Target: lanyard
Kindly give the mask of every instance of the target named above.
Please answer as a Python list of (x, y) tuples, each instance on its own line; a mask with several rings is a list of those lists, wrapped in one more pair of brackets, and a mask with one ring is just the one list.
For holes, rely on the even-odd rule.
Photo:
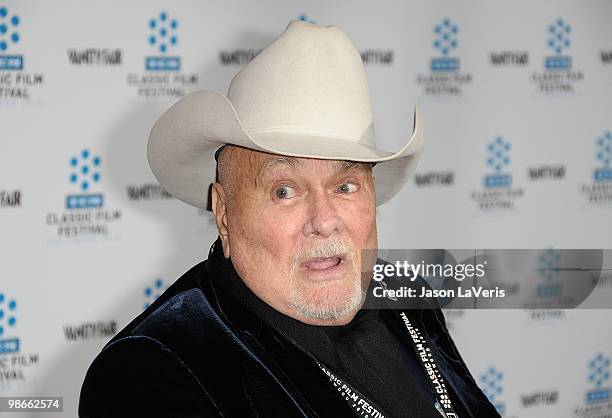
[[(444, 379), (437, 365), (425, 338), (418, 329), (414, 327), (406, 314), (402, 311), (400, 314), (402, 320), (411, 338), (412, 344), (418, 359), (436, 399), (435, 407), (440, 413), (442, 417), (449, 418), (459, 418), (453, 407)], [(316, 363), (319, 367), (331, 381), (334, 386), (341, 394), (357, 415), (366, 418), (385, 418), (384, 414), (378, 406), (319, 362)]]
[(323, 365), (317, 361), (317, 364), (328, 377), (334, 386), (358, 415), (365, 418), (385, 418), (385, 416), (374, 403), (351, 386), (333, 373)]
[(402, 311), (400, 315), (413, 343), (413, 347), (416, 353), (423, 370), (437, 400), (436, 404), (436, 408), (441, 407), (445, 417), (450, 418), (459, 418), (453, 407), (446, 385), (445, 381), (437, 365), (429, 347), (427, 341), (419, 329), (414, 327), (407, 315)]

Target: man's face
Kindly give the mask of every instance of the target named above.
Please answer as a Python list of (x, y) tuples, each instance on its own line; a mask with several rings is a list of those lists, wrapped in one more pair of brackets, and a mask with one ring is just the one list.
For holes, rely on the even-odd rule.
[(343, 161), (285, 157), (228, 145), (222, 156), (227, 173), (220, 173), (222, 185), (216, 182), (213, 188), (213, 206), (226, 257), (230, 257), (235, 268), (246, 285), (261, 299), (280, 312), (306, 323), (322, 325), (341, 325), (349, 322), (361, 307), (370, 278), (368, 274), (362, 274), (361, 249), (377, 249), (375, 191), (370, 164)]

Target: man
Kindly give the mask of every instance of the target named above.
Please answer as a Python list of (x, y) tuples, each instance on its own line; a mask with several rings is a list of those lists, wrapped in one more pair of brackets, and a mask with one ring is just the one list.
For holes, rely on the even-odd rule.
[(243, 68), (232, 80), (227, 97), (214, 91), (197, 92), (180, 99), (153, 125), (148, 148), (149, 162), (161, 185), (180, 200), (202, 208), (207, 207), (209, 179), (217, 178), (210, 193), (219, 236), (207, 259), (183, 275), (155, 302), (108, 343), (90, 367), (81, 391), (79, 414), (84, 417), (110, 416), (227, 417), (486, 417), (499, 416), (473, 380), (450, 337), (439, 309), (362, 309), (371, 281), (375, 257), (365, 255), (377, 249), (376, 206), (392, 197), (411, 174), (422, 151), (423, 136), (418, 109), (415, 113), (412, 139), (396, 154), (375, 148), (368, 89), (360, 55), (342, 30), (293, 20), (281, 36)]

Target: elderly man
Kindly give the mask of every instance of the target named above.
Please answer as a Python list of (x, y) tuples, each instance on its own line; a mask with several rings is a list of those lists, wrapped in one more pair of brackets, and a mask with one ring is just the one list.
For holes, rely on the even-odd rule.
[(161, 185), (180, 200), (202, 208), (208, 206), (208, 179), (217, 179), (209, 193), (219, 234), (206, 259), (183, 275), (154, 303), (108, 343), (90, 367), (81, 391), (79, 414), (84, 417), (130, 416), (207, 417), (488, 417), (499, 416), (476, 385), (450, 337), (439, 309), (364, 309), (364, 302), (370, 286), (377, 245), (376, 206), (394, 196), (412, 172), (424, 145), (419, 113), (415, 112), (413, 137), (395, 154), (375, 147), (367, 83), (359, 53), (341, 29), (292, 21), (284, 32), (234, 77), (227, 96), (213, 91), (196, 92), (181, 99), (156, 121), (149, 140), (148, 159)]

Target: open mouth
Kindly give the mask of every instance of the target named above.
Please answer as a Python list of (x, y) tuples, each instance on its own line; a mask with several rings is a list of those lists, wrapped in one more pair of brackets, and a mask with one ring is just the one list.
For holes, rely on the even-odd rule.
[(324, 257), (318, 257), (310, 258), (301, 264), (302, 269), (304, 269), (310, 272), (324, 272), (331, 271), (339, 267), (343, 263), (345, 259), (345, 255), (336, 255), (338, 256)]

